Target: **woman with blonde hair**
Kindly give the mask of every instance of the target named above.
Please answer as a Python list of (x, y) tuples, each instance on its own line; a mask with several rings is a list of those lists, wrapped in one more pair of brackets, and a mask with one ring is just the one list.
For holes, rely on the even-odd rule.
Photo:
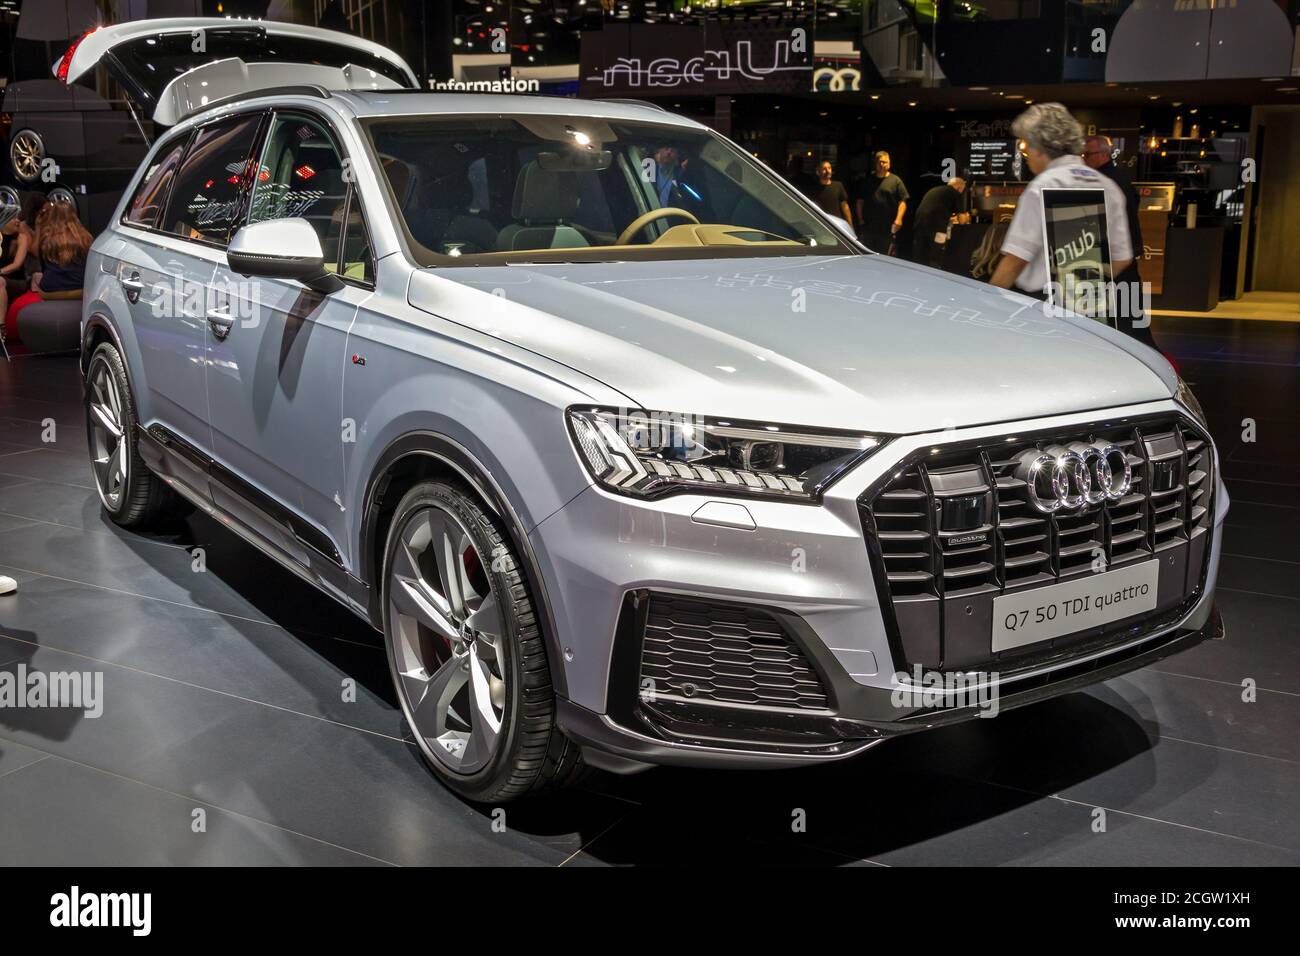
[(80, 222), (75, 208), (72, 204), (55, 202), (45, 206), (37, 216), (35, 250), (43, 268), (32, 277), (30, 291), (18, 297), (6, 311), (5, 322), (7, 337), (16, 336), (18, 315), (25, 306), (42, 299), (79, 298), (84, 284), (84, 268), (93, 237)]

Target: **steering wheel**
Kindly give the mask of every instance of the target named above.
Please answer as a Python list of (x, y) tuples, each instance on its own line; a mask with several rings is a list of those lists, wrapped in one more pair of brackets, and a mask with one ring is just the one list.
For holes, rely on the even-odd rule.
[(639, 232), (650, 223), (665, 217), (676, 217), (685, 219), (694, 224), (700, 224), (698, 218), (686, 210), (675, 207), (664, 207), (651, 210), (639, 216), (634, 220), (621, 232), (616, 240), (614, 245), (625, 245)]

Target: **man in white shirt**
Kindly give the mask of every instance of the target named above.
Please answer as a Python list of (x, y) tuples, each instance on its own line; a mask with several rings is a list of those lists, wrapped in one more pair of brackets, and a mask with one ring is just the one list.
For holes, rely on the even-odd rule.
[(1126, 199), (1118, 186), (1109, 178), (1086, 165), (1080, 155), (1084, 145), (1084, 134), (1081, 126), (1060, 103), (1033, 104), (1013, 122), (1012, 133), (1025, 142), (1025, 155), (1034, 177), (1020, 198), (1002, 247), (1003, 255), (990, 281), (993, 285), (1044, 297), (1050, 280), (1045, 249), (1042, 190), (1051, 188), (1104, 190), (1107, 234), (1113, 276), (1123, 273), (1134, 257), (1127, 221)]

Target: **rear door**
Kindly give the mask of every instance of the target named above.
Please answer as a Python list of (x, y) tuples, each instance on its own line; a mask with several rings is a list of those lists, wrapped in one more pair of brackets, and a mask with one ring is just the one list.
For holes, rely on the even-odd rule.
[(206, 125), (160, 150), (132, 199), (122, 221), (124, 237), (130, 237), (113, 268), (129, 306), (144, 377), (137, 385), (142, 422), (147, 427), (159, 426), (186, 445), (206, 451), (210, 438), (204, 364), (208, 333), (206, 314), (213, 274), (224, 253), (232, 227), (241, 215), (250, 163), (266, 113), (260, 111), (226, 118)]
[(311, 84), (330, 89), (397, 89), (417, 86), (413, 71), (397, 53), (381, 45), (348, 34), (290, 23), (256, 22), (199, 17), (133, 21), (99, 28), (80, 37), (53, 67), (55, 77), (70, 84), (102, 62), (121, 83), (142, 116), (166, 127), (175, 124), (187, 113), (222, 99), (295, 85)]

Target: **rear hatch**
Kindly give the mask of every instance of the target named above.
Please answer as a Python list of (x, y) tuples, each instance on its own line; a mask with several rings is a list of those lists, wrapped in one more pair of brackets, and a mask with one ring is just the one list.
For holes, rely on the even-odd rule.
[(172, 126), (187, 114), (222, 99), (299, 85), (313, 85), (331, 89), (395, 89), (417, 87), (416, 77), (401, 56), (386, 47), (348, 34), (297, 24), (217, 18), (178, 18), (137, 21), (97, 28), (81, 36), (52, 67), (56, 78), (70, 84), (101, 63), (121, 82), (133, 104), (158, 125)]

